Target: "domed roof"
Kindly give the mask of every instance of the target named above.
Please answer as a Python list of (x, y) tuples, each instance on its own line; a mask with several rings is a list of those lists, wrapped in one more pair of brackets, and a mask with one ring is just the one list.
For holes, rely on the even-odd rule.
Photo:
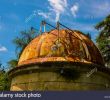
[(61, 30), (53, 30), (49, 32), (46, 32), (38, 36), (29, 43), (22, 53), (19, 60), (18, 65), (18, 66), (25, 65), (33, 64), (37, 63), (52, 62), (79, 62), (88, 63), (92, 63), (100, 65), (104, 65), (104, 63), (101, 55), (98, 49), (90, 39), (82, 33), (78, 31), (74, 31), (63, 29)]

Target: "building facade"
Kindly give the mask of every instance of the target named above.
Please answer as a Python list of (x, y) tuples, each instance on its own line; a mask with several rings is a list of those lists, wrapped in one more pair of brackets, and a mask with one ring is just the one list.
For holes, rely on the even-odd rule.
[(85, 35), (79, 31), (73, 30), (63, 29), (59, 30), (55, 29), (56, 30), (52, 30), (49, 32), (45, 32), (41, 34), (31, 41), (26, 47), (22, 53), (19, 60), (18, 65), (16, 68), (12, 69), (9, 73), (9, 77), (10, 77), (12, 81), (10, 90), (14, 91), (33, 90), (109, 90), (110, 88), (110, 79), (109, 74), (110, 76), (110, 70), (104, 66), (104, 62), (100, 53), (98, 49), (90, 39)]

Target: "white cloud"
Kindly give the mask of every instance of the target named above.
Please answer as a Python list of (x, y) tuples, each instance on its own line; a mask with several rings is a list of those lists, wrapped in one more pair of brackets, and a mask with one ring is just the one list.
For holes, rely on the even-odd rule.
[(48, 17), (49, 19), (50, 13), (45, 13), (39, 10), (38, 12), (38, 16), (39, 15), (47, 19)]
[(60, 14), (64, 12), (67, 6), (67, 0), (48, 0), (51, 7), (50, 10), (54, 12), (55, 12), (56, 16), (56, 19), (54, 20), (59, 21), (60, 17)]
[(79, 8), (78, 4), (74, 4), (71, 8), (72, 9), (70, 9), (73, 16), (76, 17), (76, 14)]
[(0, 52), (6, 52), (7, 50), (8, 49), (4, 46), (0, 46)]
[(44, 18), (53, 20), (52, 19), (52, 17), (55, 16), (55, 20), (54, 21), (56, 22), (60, 20), (60, 15), (66, 11), (67, 5), (67, 0), (48, 0), (49, 4), (48, 10), (50, 11), (46, 12), (38, 11), (38, 15), (42, 16)]
[(49, 6), (48, 7), (48, 11), (46, 12), (44, 12), (40, 10), (37, 11), (39, 12), (37, 12), (39, 16), (41, 16), (46, 19), (50, 19), (48, 20), (56, 22), (61, 20), (60, 19), (61, 15), (65, 15), (65, 18), (67, 14), (67, 16), (71, 16), (72, 13), (73, 17), (76, 17), (76, 15), (79, 9), (79, 4), (78, 3), (74, 3), (72, 7), (71, 4), (69, 4), (68, 5), (67, 0), (48, 0)]

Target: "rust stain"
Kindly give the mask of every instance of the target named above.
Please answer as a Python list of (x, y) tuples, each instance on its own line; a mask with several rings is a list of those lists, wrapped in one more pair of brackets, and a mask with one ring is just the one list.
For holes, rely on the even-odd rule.
[(57, 30), (53, 30), (47, 33), (45, 33), (39, 36), (32, 40), (24, 50), (19, 60), (18, 67), (21, 65), (34, 63), (41, 62), (41, 63), (45, 62), (54, 61), (52, 62), (59, 61), (64, 61), (68, 62), (69, 61), (76, 62), (80, 62), (89, 63), (87, 62), (94, 63), (100, 65), (104, 65), (104, 63), (101, 55), (98, 49), (92, 41), (85, 36), (85, 35), (78, 31), (75, 31), (73, 32), (69, 30), (61, 29), (63, 30), (59, 30), (59, 39), (58, 36), (58, 32)]

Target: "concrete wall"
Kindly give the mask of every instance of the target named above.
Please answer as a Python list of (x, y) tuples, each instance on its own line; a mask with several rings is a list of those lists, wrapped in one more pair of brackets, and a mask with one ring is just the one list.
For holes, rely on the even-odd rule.
[[(12, 78), (11, 90), (13, 91), (16, 90), (14, 91), (31, 90), (106, 90), (110, 89), (109, 86), (110, 88), (110, 78), (108, 74), (98, 71), (99, 72), (94, 72), (93, 74), (88, 77), (87, 76), (88, 71), (90, 71), (89, 69), (83, 70), (81, 70), (80, 67), (78, 71), (79, 75), (78, 77), (73, 79), (69, 79), (69, 80), (53, 69), (51, 70), (47, 68), (49, 70), (44, 70), (40, 69), (39, 71), (39, 69), (33, 72), (31, 69), (32, 69), (32, 67), (31, 68), (28, 72), (29, 73), (25, 73), (19, 74), (17, 75)], [(22, 72), (22, 68), (20, 71)], [(34, 69), (36, 66), (33, 67)], [(44, 69), (46, 69), (45, 67)], [(26, 71), (26, 68), (25, 69)]]

